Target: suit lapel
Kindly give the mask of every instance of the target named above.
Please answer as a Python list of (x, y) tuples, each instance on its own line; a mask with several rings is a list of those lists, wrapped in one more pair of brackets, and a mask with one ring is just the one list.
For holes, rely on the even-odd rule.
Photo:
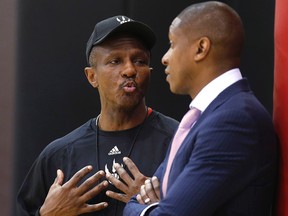
[[(230, 86), (227, 88), (222, 92), (215, 98), (201, 115), (197, 121), (184, 140), (177, 153), (172, 164), (172, 165), (169, 176), (168, 185), (168, 189), (171, 182), (172, 184), (181, 171), (179, 164), (185, 164), (188, 159), (186, 155), (187, 148), (193, 152), (195, 135), (197, 132), (198, 128), (206, 117), (207, 116), (219, 108), (220, 108), (223, 103), (228, 100), (235, 95), (239, 93), (244, 91), (246, 92), (251, 91), (247, 79), (243, 78)], [(167, 164), (167, 160), (165, 160), (165, 168)]]

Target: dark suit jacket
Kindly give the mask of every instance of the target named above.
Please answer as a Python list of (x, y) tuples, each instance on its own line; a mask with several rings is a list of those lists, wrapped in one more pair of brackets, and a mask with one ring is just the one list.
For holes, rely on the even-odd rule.
[[(203, 216), (269, 216), (275, 187), (276, 173), (276, 158), (277, 154), (276, 147), (276, 137), (270, 116), (251, 91), (246, 79), (242, 79), (229, 87), (217, 96), (202, 114), (183, 142), (173, 162), (169, 177), (166, 197), (162, 199), (157, 207), (150, 211), (148, 215)], [(147, 206), (138, 204), (134, 197), (126, 206), (124, 212), (124, 216), (136, 216)], [(168, 158), (168, 153), (165, 159), (155, 174), (162, 182)]]

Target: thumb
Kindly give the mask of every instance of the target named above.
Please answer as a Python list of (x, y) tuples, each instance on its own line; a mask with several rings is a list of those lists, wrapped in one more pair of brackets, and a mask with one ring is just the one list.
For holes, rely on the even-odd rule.
[(57, 171), (57, 177), (55, 179), (54, 184), (62, 185), (62, 184), (64, 180), (64, 174), (59, 168)]

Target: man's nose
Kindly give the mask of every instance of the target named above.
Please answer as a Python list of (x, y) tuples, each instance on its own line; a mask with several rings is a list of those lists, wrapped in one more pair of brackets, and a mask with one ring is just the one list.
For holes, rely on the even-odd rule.
[(130, 62), (130, 61), (126, 63), (121, 73), (122, 76), (125, 77), (135, 77), (137, 73), (137, 71), (136, 66), (132, 63), (134, 62)]
[(169, 65), (168, 64), (168, 50), (163, 56), (161, 60), (162, 64), (165, 66)]

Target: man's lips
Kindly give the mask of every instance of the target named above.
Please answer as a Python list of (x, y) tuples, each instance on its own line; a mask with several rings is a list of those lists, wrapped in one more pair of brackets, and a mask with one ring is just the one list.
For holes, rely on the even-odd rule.
[(169, 73), (166, 67), (165, 72), (165, 74), (168, 75)]
[(137, 84), (133, 81), (127, 81), (129, 82), (125, 82), (123, 85), (123, 88), (125, 92), (129, 92), (130, 93), (136, 91), (137, 87)]
[(170, 75), (167, 69), (165, 71), (166, 77), (166, 81), (168, 81), (168, 78)]

